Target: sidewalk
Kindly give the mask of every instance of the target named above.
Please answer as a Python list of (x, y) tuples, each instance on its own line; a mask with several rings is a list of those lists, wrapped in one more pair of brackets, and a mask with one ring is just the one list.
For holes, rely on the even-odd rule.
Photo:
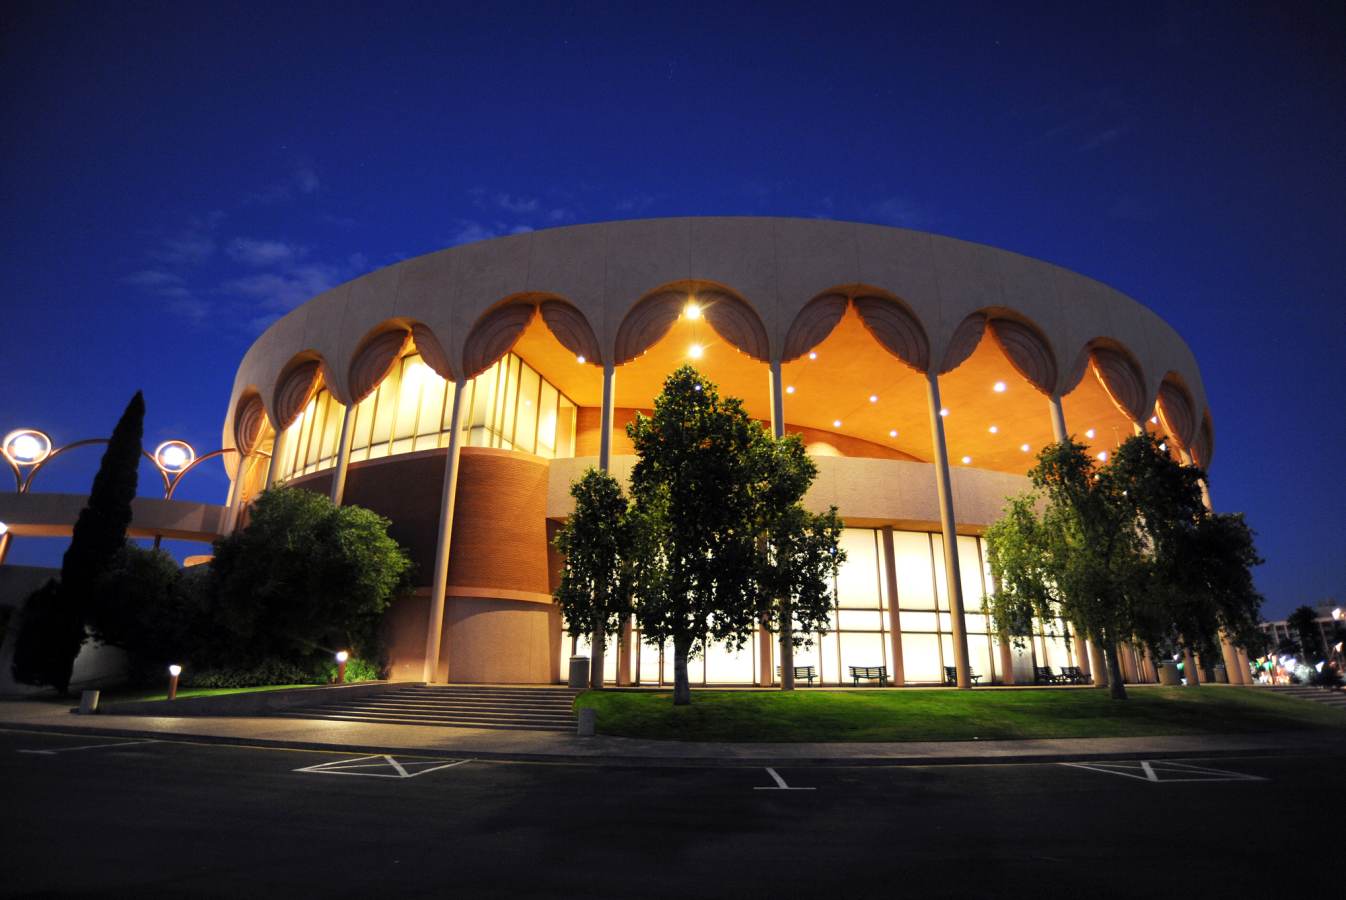
[(113, 715), (76, 716), (59, 704), (4, 700), (0, 704), (0, 729), (94, 734), (216, 743), (237, 743), (284, 748), (364, 753), (398, 753), (567, 764), (643, 766), (793, 766), (936, 765), (1076, 761), (1094, 759), (1200, 757), (1330, 751), (1346, 755), (1346, 735), (1327, 731), (1262, 734), (888, 743), (736, 743), (659, 741), (599, 736), (587, 738), (556, 732), (498, 730), (359, 723), (282, 717), (164, 717)]

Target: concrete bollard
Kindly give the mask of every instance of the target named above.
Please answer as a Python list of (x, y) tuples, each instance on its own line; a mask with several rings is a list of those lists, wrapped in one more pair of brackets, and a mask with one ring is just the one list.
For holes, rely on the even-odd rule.
[(86, 715), (97, 713), (98, 709), (100, 694), (100, 690), (84, 690), (81, 694), (80, 705), (77, 714)]
[(591, 737), (595, 735), (597, 713), (595, 709), (589, 708), (584, 708), (578, 711), (578, 718), (577, 735), (583, 737)]

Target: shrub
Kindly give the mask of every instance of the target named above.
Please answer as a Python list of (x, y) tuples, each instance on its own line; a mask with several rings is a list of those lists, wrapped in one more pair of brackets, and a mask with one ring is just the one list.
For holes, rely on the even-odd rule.
[(311, 666), (298, 665), (287, 660), (267, 659), (249, 667), (227, 667), (209, 668), (198, 671), (184, 669), (182, 680), (183, 686), (199, 688), (236, 688), (290, 684), (314, 684), (322, 682), (322, 673)]

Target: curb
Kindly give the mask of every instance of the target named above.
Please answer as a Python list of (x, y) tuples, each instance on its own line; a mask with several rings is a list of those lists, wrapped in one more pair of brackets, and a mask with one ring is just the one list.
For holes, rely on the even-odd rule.
[(166, 743), (200, 744), (341, 753), (385, 754), (394, 753), (427, 758), (447, 758), (542, 764), (663, 768), (717, 768), (808, 767), (812, 768), (966, 766), (1044, 764), (1071, 762), (1233, 757), (1309, 755), (1322, 750), (1346, 751), (1346, 745), (1281, 746), (1109, 752), (1085, 751), (1063, 753), (926, 756), (817, 757), (650, 757), (644, 756), (559, 753), (520, 753), (442, 748), (412, 748), (356, 743), (328, 743), (213, 735), (198, 735), (147, 730), (0, 722), (0, 731), (63, 734), (75, 732), (100, 736), (152, 739)]

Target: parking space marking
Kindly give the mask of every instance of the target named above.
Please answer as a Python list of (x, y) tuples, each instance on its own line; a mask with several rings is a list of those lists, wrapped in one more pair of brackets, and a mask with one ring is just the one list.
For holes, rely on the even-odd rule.
[(1152, 783), (1203, 782), (1252, 782), (1269, 780), (1262, 777), (1226, 770), (1193, 765), (1170, 760), (1156, 761), (1147, 760), (1111, 763), (1060, 763), (1064, 766), (1124, 777)]
[(26, 754), (37, 755), (56, 755), (62, 753), (98, 749), (129, 746), (158, 743), (157, 739), (145, 739), (147, 740), (124, 741), (109, 743), (52, 749), (19, 749), (15, 752)]
[(445, 762), (441, 759), (404, 759), (400, 761), (391, 755), (370, 755), (355, 758), (318, 764), (293, 770), (300, 773), (344, 775), (400, 779), (411, 778), (432, 772), (459, 766), (472, 761), (471, 759), (462, 759)]
[(811, 791), (816, 789), (813, 787), (790, 787), (774, 768), (766, 767), (766, 772), (770, 774), (772, 778), (777, 784), (774, 786), (760, 786), (754, 787), (754, 790), (788, 790)]

